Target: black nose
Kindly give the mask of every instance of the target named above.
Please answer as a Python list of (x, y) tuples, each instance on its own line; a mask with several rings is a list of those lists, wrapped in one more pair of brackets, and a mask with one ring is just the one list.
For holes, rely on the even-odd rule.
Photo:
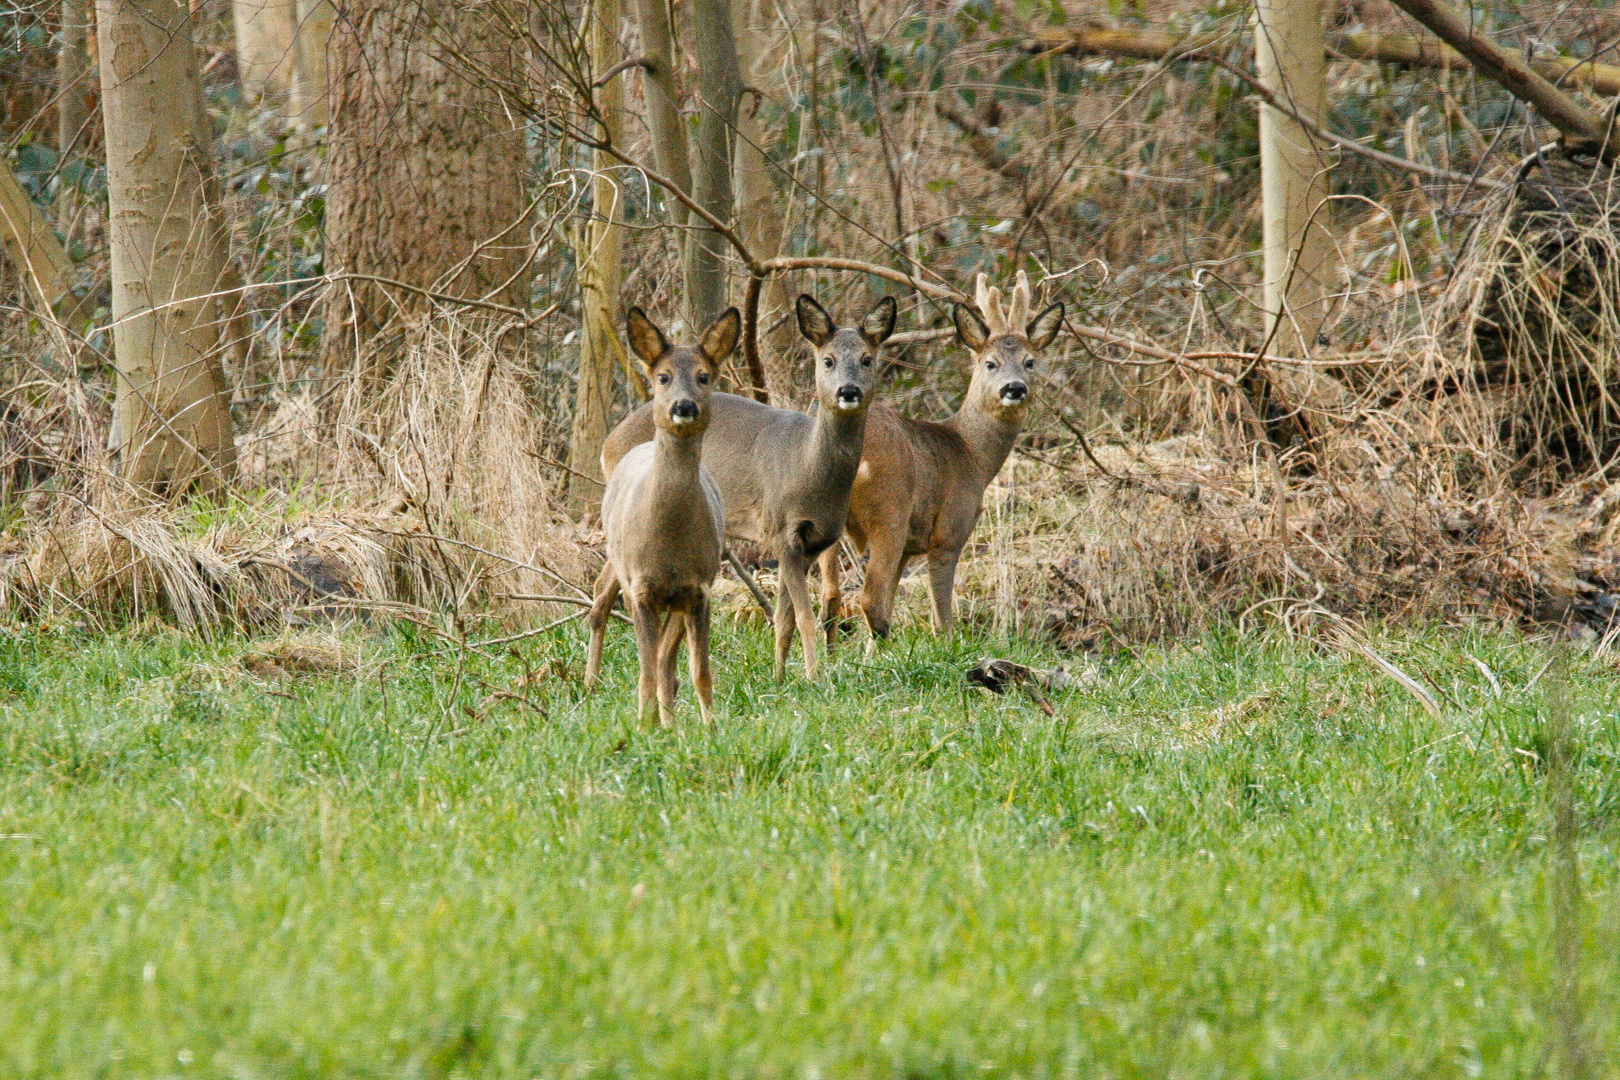
[(1028, 393), (1027, 386), (1021, 382), (1014, 382), (1005, 385), (1001, 391), (1001, 396), (1014, 402), (1024, 400)]
[(863, 395), (861, 388), (853, 384), (845, 384), (837, 389), (837, 398), (842, 403), (859, 403)]
[(698, 418), (699, 410), (697, 403), (690, 399), (680, 399), (670, 405), (670, 413), (672, 417), (677, 419), (692, 420)]

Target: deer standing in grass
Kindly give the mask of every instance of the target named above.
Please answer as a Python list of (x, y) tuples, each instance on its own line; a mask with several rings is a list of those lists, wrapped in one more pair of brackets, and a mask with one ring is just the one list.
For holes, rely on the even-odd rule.
[[(1021, 270), (1005, 311), (999, 289), (987, 288), (985, 275), (977, 276), (976, 311), (961, 302), (952, 307), (957, 338), (973, 353), (971, 382), (957, 414), (943, 422), (912, 419), (879, 404), (870, 411), (862, 460), (853, 486), (845, 529), (855, 546), (868, 556), (860, 603), (875, 642), (888, 635), (893, 602), (905, 564), (914, 557), (927, 556), (933, 604), (933, 626), (940, 633), (952, 628), (954, 579), (958, 561), (981, 513), (983, 491), (999, 471), (1019, 436), (1041, 353), (1054, 340), (1062, 324), (1064, 305), (1055, 302), (1030, 320), (1030, 288)], [(830, 647), (835, 639), (841, 611), (838, 547), (830, 547), (821, 554), (823, 617)]]
[(590, 632), (586, 676), (586, 687), (595, 687), (599, 677), (603, 641), (611, 607), (622, 591), (632, 620), (639, 658), (638, 714), (646, 723), (656, 695), (659, 724), (670, 726), (676, 687), (675, 666), (682, 637), (688, 640), (690, 669), (705, 724), (713, 704), (710, 664), (710, 590), (720, 564), (724, 542), (725, 513), (720, 490), (702, 463), (704, 435), (711, 422), (712, 385), (720, 362), (736, 347), (741, 325), (738, 310), (730, 308), (705, 330), (698, 345), (673, 347), (639, 307), (631, 307), (627, 320), (628, 337), (654, 395), (646, 409), (656, 430), (651, 440), (603, 464), (608, 481), (601, 510), (609, 560), (597, 580), (589, 620)]
[[(877, 376), (876, 354), (895, 328), (896, 303), (885, 296), (865, 315), (858, 327), (838, 327), (813, 296), (800, 295), (795, 309), (801, 334), (813, 345), (817, 398), (816, 416), (771, 407), (737, 395), (715, 393), (711, 405), (713, 419), (704, 442), (704, 464), (717, 480), (727, 508), (727, 534), (754, 541), (779, 561), (779, 586), (774, 621), (776, 678), (782, 679), (796, 628), (803, 643), (807, 676), (814, 678), (817, 672), (816, 623), (807, 582), (807, 571), (818, 555), (835, 546), (843, 530), (851, 489), (861, 458), (869, 406)], [(602, 454), (604, 471), (653, 434), (653, 410), (647, 405), (625, 418), (608, 436)]]

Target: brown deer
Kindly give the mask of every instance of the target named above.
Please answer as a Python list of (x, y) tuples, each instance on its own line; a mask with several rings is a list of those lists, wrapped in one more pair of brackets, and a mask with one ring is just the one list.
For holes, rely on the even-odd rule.
[[(868, 556), (860, 603), (875, 642), (888, 634), (893, 601), (905, 563), (917, 556), (927, 556), (933, 603), (933, 626), (941, 632), (951, 629), (954, 578), (960, 555), (979, 518), (983, 491), (999, 471), (1020, 432), (1038, 367), (1038, 355), (1054, 340), (1062, 324), (1064, 305), (1055, 302), (1030, 320), (1030, 291), (1026, 275), (1020, 270), (1007, 308), (1003, 311), (1000, 289), (987, 288), (984, 274), (977, 277), (976, 311), (961, 302), (952, 307), (957, 338), (973, 353), (971, 382), (957, 414), (943, 422), (912, 419), (879, 404), (871, 410), (862, 458), (853, 487), (845, 527), (856, 548)], [(821, 554), (823, 617), (830, 647), (834, 641), (841, 612), (838, 549), (832, 546)]]
[[(815, 416), (772, 407), (735, 395), (716, 393), (711, 404), (713, 419), (704, 443), (704, 465), (712, 472), (725, 498), (728, 534), (753, 541), (778, 560), (780, 584), (775, 611), (775, 675), (783, 679), (795, 628), (803, 641), (807, 676), (817, 674), (816, 625), (806, 575), (817, 556), (836, 544), (842, 532), (851, 488), (861, 456), (870, 402), (877, 375), (876, 354), (895, 327), (896, 305), (892, 297), (879, 300), (856, 327), (838, 327), (812, 296), (799, 296), (795, 309), (801, 333), (813, 345), (818, 408)], [(653, 434), (652, 410), (646, 405), (626, 417), (607, 437), (602, 456), (604, 471)]]
[(701, 463), (705, 431), (711, 423), (712, 386), (720, 362), (735, 349), (741, 326), (739, 311), (730, 308), (705, 330), (697, 346), (673, 347), (639, 307), (629, 309), (627, 335), (654, 395), (647, 408), (656, 429), (653, 439), (620, 456), (610, 471), (601, 509), (609, 560), (597, 580), (589, 620), (590, 633), (586, 674), (586, 687), (595, 687), (599, 676), (603, 641), (611, 607), (622, 591), (632, 620), (639, 658), (638, 715), (646, 723), (656, 694), (659, 723), (670, 727), (676, 687), (675, 662), (682, 637), (688, 640), (690, 669), (704, 723), (708, 722), (713, 697), (710, 664), (710, 590), (720, 564), (724, 541), (725, 514), (720, 489)]

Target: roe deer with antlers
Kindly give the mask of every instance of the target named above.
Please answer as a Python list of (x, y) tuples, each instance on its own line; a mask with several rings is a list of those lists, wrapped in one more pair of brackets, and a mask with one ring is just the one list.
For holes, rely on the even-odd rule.
[[(813, 345), (817, 396), (816, 416), (771, 407), (737, 395), (715, 393), (711, 405), (713, 419), (704, 443), (704, 463), (718, 481), (727, 509), (727, 533), (755, 542), (777, 559), (780, 580), (775, 615), (775, 675), (782, 679), (796, 628), (803, 643), (807, 676), (817, 674), (816, 624), (807, 583), (807, 571), (818, 555), (836, 544), (843, 530), (852, 484), (860, 462), (870, 401), (877, 374), (876, 353), (895, 328), (896, 303), (885, 296), (865, 315), (858, 327), (838, 327), (819, 303), (807, 294), (797, 298), (796, 309), (800, 331)], [(645, 405), (624, 419), (608, 436), (601, 456), (605, 472), (634, 446), (653, 436), (653, 416)]]
[(741, 327), (739, 312), (732, 307), (705, 330), (697, 346), (673, 347), (639, 307), (631, 307), (627, 320), (628, 337), (654, 395), (646, 407), (656, 431), (651, 440), (618, 457), (609, 475), (601, 511), (609, 559), (597, 581), (589, 619), (590, 632), (586, 673), (587, 688), (598, 682), (603, 641), (611, 607), (622, 591), (633, 623), (639, 658), (638, 714), (645, 723), (656, 694), (659, 723), (670, 727), (676, 686), (675, 664), (682, 637), (688, 639), (690, 668), (703, 720), (708, 723), (712, 699), (710, 663), (710, 591), (723, 551), (725, 515), (720, 489), (701, 463), (704, 435), (711, 422), (712, 385), (720, 362), (735, 348)]
[[(870, 411), (862, 459), (852, 491), (845, 529), (856, 547), (868, 556), (860, 603), (875, 641), (888, 635), (893, 601), (905, 563), (920, 555), (928, 558), (936, 632), (953, 626), (952, 599), (955, 573), (961, 552), (979, 519), (983, 491), (999, 471), (1020, 432), (1035, 376), (1039, 373), (1038, 355), (1054, 340), (1062, 324), (1063, 304), (1054, 303), (1030, 320), (1030, 290), (1026, 275), (1020, 270), (1007, 308), (1003, 310), (1000, 289), (987, 288), (985, 275), (977, 276), (976, 311), (961, 302), (952, 306), (957, 338), (973, 352), (971, 383), (959, 411), (944, 423), (912, 419), (879, 404)], [(823, 617), (830, 646), (834, 641), (841, 611), (838, 548), (832, 546), (821, 555)]]

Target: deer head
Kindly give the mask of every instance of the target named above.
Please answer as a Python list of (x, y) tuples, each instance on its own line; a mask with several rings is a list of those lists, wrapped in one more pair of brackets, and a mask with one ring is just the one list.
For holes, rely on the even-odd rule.
[(977, 275), (976, 308), (957, 302), (953, 307), (953, 319), (959, 340), (973, 352), (972, 375), (965, 405), (1006, 422), (1019, 423), (1039, 372), (1039, 355), (1055, 338), (1062, 324), (1064, 308), (1061, 302), (1050, 305), (1033, 318), (1029, 318), (1031, 295), (1026, 273), (1020, 269), (1008, 305), (1003, 309), (1001, 290), (988, 287), (985, 274)]
[(701, 434), (709, 425), (711, 396), (719, 365), (735, 348), (740, 334), (741, 320), (737, 308), (729, 308), (704, 330), (696, 346), (672, 346), (663, 333), (639, 307), (631, 307), (627, 317), (627, 337), (652, 391), (654, 423), (659, 429), (684, 437)]
[(838, 328), (823, 307), (810, 294), (801, 294), (795, 304), (800, 332), (813, 345), (817, 395), (820, 407), (829, 413), (858, 413), (869, 404), (879, 370), (875, 361), (878, 350), (894, 330), (898, 306), (892, 297), (882, 297), (866, 314), (857, 328)]

